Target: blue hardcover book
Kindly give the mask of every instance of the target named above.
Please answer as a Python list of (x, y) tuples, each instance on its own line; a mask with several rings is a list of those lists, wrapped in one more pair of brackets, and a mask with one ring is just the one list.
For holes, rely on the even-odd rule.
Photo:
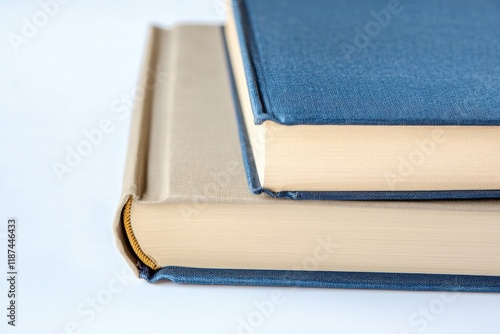
[(496, 198), (500, 197), (500, 64), (500, 2), (484, 0), (477, 1), (321, 0), (313, 1), (291, 0), (231, 0), (225, 32), (237, 94), (237, 106), (241, 111), (240, 126), (250, 188), (256, 194), (266, 192), (272, 196), (294, 199), (352, 199), (359, 200)]
[(153, 28), (140, 83), (144, 94), (138, 97), (131, 122), (131, 131), (122, 197), (115, 220), (115, 231), (120, 249), (139, 276), (151, 282), (164, 279), (180, 283), (205, 284), (269, 285), (314, 287), (473, 291), (489, 292), (500, 291), (500, 206), (498, 200), (449, 201), (299, 201), (276, 199), (266, 195), (254, 195), (248, 191), (233, 102), (222, 28), (217, 26), (180, 26), (168, 31)]

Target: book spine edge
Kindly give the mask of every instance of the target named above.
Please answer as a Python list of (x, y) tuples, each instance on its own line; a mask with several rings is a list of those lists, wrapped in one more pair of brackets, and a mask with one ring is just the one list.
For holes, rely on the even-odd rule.
[[(126, 235), (123, 220), (123, 211), (126, 203), (134, 198), (140, 198), (144, 191), (146, 176), (149, 140), (149, 131), (151, 119), (152, 105), (154, 89), (143, 89), (141, 98), (136, 98), (131, 120), (123, 182), (122, 193), (114, 221), (113, 228), (118, 249), (138, 277), (139, 275), (139, 269), (137, 257), (132, 248)], [(146, 88), (151, 75), (155, 68), (158, 61), (160, 35), (166, 32), (154, 26), (149, 29), (149, 36), (146, 49), (143, 60), (139, 82), (137, 87), (142, 87)]]

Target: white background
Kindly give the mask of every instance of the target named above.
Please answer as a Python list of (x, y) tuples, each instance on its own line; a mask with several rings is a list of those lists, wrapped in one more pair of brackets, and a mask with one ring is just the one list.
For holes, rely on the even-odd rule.
[[(15, 48), (11, 42), (13, 34), (23, 37), (23, 26), (43, 9), (38, 1), (4, 1), (0, 3), (0, 250), (0, 333), (19, 333), (248, 333), (445, 333), (500, 333), (500, 294), (455, 294), (349, 290), (272, 288), (216, 286), (182, 286), (170, 283), (152, 284), (131, 277), (131, 272), (116, 249), (111, 226), (120, 192), (130, 118), (129, 112), (115, 113), (117, 104), (122, 106), (134, 93), (148, 27), (152, 22), (166, 27), (179, 22), (222, 22), (224, 9), (219, 1), (74, 1), (59, 6), (58, 12)], [(6, 220), (13, 215), (18, 219), (18, 318), (16, 329), (6, 325), (7, 290), (6, 279)], [(73, 171), (64, 174), (60, 182), (52, 166), (54, 162), (64, 162), (69, 149), (74, 148), (85, 138), (83, 132), (96, 128), (103, 119), (110, 119), (114, 128)], [(281, 296), (277, 302), (271, 298), (276, 294)]]

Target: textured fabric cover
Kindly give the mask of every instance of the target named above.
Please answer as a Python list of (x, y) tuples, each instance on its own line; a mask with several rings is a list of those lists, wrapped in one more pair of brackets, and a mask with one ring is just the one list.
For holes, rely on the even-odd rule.
[(207, 269), (178, 267), (165, 267), (157, 271), (153, 271), (145, 266), (141, 266), (140, 276), (150, 282), (155, 282), (161, 280), (170, 280), (177, 283), (216, 285), (244, 285), (267, 286), (288, 286), (326, 288), (347, 288), (370, 289), (425, 291), (488, 292), (500, 292), (500, 278), (495, 276), (442, 275), (414, 274), (382, 273), (338, 272), (314, 271), (292, 271), (252, 270)]
[(426, 0), (420, 1), (398, 0), (318, 0), (314, 1), (292, 0), (233, 0), (233, 9), (237, 24), (254, 115), (257, 124), (270, 120), (286, 125), (303, 124), (353, 124), (416, 125), (500, 125), (500, 2), (492, 0)]

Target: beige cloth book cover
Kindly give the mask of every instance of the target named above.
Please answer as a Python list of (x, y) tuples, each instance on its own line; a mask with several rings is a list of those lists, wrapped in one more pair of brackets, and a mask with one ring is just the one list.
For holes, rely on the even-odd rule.
[[(223, 50), (221, 26), (177, 26), (170, 30), (152, 27), (145, 53), (138, 87), (143, 88), (144, 94), (136, 102), (132, 117), (122, 192), (114, 222), (114, 229), (118, 247), (136, 273), (137, 256), (131, 248), (123, 227), (122, 212), (127, 200), (133, 198), (136, 203), (157, 203), (180, 202), (193, 203), (194, 196), (199, 196), (196, 200), (220, 200), (258, 202), (262, 200), (261, 196), (254, 196), (248, 191), (241, 157), (234, 112)], [(207, 179), (208, 174), (225, 172), (230, 174), (223, 187), (214, 184)], [(209, 188), (206, 195), (198, 186), (216, 187), (214, 194)]]
[[(221, 27), (217, 26), (178, 26), (168, 31), (152, 27), (139, 86), (145, 88), (133, 112), (122, 194), (114, 222), (118, 247), (136, 273), (138, 259), (155, 269), (169, 265), (214, 268), (294, 269), (291, 259), (300, 259), (307, 255), (319, 235), (332, 234), (340, 252), (314, 270), (327, 270), (447, 273), (468, 273), (484, 275), (500, 275), (500, 201), (382, 202), (292, 201), (251, 194), (246, 181)], [(247, 225), (246, 235), (240, 236), (235, 228)], [(221, 239), (217, 229), (228, 235)], [(474, 252), (479, 243), (485, 247)]]

